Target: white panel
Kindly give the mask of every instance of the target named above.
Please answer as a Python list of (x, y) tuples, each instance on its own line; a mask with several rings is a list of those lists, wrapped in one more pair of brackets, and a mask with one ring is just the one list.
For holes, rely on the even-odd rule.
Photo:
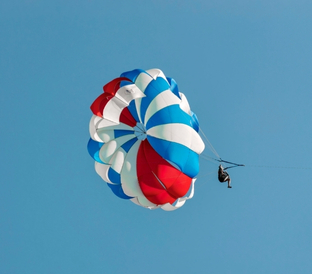
[(99, 152), (99, 156), (102, 161), (107, 164), (109, 163), (111, 159), (114, 154), (119, 148), (122, 145), (131, 139), (135, 137), (135, 135), (134, 135), (130, 134), (132, 135), (127, 135), (119, 137), (110, 141), (102, 146)]
[(121, 147), (113, 154), (115, 155), (111, 158), (110, 165), (111, 163), (111, 168), (113, 168), (116, 172), (120, 174), (123, 166), (126, 155), (126, 153), (122, 147)]
[(141, 98), (147, 96), (134, 84), (130, 84), (132, 85), (127, 85), (122, 87), (116, 92), (115, 97), (119, 99), (125, 103), (127, 105), (134, 99)]
[(95, 169), (98, 174), (104, 181), (108, 183), (113, 184), (109, 179), (108, 176), (108, 170), (110, 167), (110, 165), (106, 165), (101, 163), (95, 162)]
[[(102, 142), (106, 143), (114, 139), (115, 139), (115, 131), (114, 133), (115, 128), (113, 129), (109, 129), (104, 128), (97, 130), (98, 135)], [(132, 132), (126, 135), (132, 135), (133, 137), (135, 136), (134, 133), (135, 133), (133, 129), (130, 131)], [(124, 136), (126, 136), (125, 134)]]
[(169, 203), (166, 204), (161, 206), (162, 209), (166, 211), (172, 211), (177, 209), (184, 205), (185, 201), (180, 202), (178, 201), (174, 206)]
[(142, 99), (140, 98), (138, 99), (136, 99), (135, 102), (136, 111), (139, 119), (139, 122), (142, 123), (142, 120), (140, 112), (141, 104)]
[(169, 124), (165, 124), (156, 126), (151, 128), (147, 131), (147, 135), (149, 135), (161, 139), (173, 142), (178, 143), (187, 147), (195, 152), (199, 154), (204, 150), (205, 146), (202, 140), (199, 135), (194, 129), (187, 125), (178, 123), (173, 123)]
[(179, 94), (181, 98), (180, 108), (185, 112), (190, 115), (191, 115), (191, 111), (190, 106), (186, 97), (183, 93), (179, 92)]
[(115, 139), (114, 134), (114, 130), (98, 130), (97, 132), (99, 137), (102, 141), (102, 142), (106, 143), (113, 139)]
[(115, 123), (109, 120), (105, 119), (102, 118), (97, 124), (96, 129), (97, 127), (97, 131), (102, 130), (102, 129), (105, 130), (117, 129), (126, 130), (133, 130), (133, 128), (125, 124), (121, 123), (122, 124)]
[[(153, 79), (151, 76), (145, 73), (140, 73), (136, 79), (135, 81), (135, 85), (144, 93), (146, 88), (150, 83)], [(139, 98), (135, 100), (135, 103), (136, 109), (140, 122), (142, 122), (141, 113), (140, 115), (141, 101), (142, 99)]]
[(145, 73), (140, 73), (136, 79), (135, 81), (135, 85), (144, 93), (146, 88), (153, 79), (151, 76)]
[(159, 69), (152, 69), (145, 71), (152, 76), (156, 81), (157, 77), (160, 77), (164, 79), (168, 84), (170, 86), (166, 78), (166, 77), (163, 72)]
[(115, 97), (113, 97), (113, 98), (109, 100), (107, 104), (105, 106), (103, 112), (103, 116), (104, 118), (112, 121), (119, 124), (119, 118), (122, 111), (127, 105), (126, 103)]
[(171, 90), (165, 90), (156, 96), (151, 102), (148, 107), (145, 115), (144, 124), (146, 125), (149, 119), (158, 111), (168, 106), (176, 104), (180, 104), (181, 100), (175, 95), (173, 94)]
[(94, 115), (91, 118), (89, 125), (89, 127), (90, 137), (94, 140), (99, 142), (103, 142), (99, 136), (98, 135), (96, 131), (96, 126), (98, 123), (102, 118), (98, 116)]
[(134, 203), (135, 203), (135, 204), (152, 210), (162, 207), (160, 206), (155, 205), (153, 206), (144, 206), (141, 204), (139, 202), (137, 198), (138, 197), (135, 197), (129, 200)]
[[(148, 86), (151, 81), (153, 81), (153, 77), (150, 77), (152, 76), (147, 74), (143, 72), (141, 73), (140, 73), (138, 77), (137, 77), (135, 81), (135, 85), (143, 92), (145, 92), (146, 87)], [(135, 100), (135, 107), (139, 118), (141, 123), (142, 123), (141, 111), (141, 104), (142, 98), (141, 100), (140, 98)]]
[(136, 167), (137, 155), (139, 147), (141, 143), (140, 141), (137, 141), (131, 148), (128, 152), (126, 156), (125, 160), (121, 173), (121, 182), (123, 190), (125, 194), (131, 197), (137, 197), (137, 201), (141, 206), (148, 207), (152, 207), (150, 208), (157, 207), (157, 206), (146, 199), (140, 188), (137, 177)]
[(124, 191), (125, 194), (132, 197), (136, 197), (137, 195), (141, 193), (141, 191), (139, 187), (137, 179), (136, 164), (137, 155), (139, 147), (141, 143), (140, 141), (137, 141), (130, 149), (127, 154), (125, 160), (124, 166), (120, 174), (121, 174), (121, 179), (122, 187)]
[(129, 200), (137, 205), (141, 206), (141, 204), (139, 203), (137, 198), (135, 197)]

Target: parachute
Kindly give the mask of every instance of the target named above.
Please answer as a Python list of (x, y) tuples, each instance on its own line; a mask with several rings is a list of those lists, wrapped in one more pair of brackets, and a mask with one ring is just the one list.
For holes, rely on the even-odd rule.
[(183, 93), (179, 92), (177, 84), (174, 79), (165, 76), (161, 70), (157, 69), (144, 70), (137, 69), (123, 73), (119, 77), (106, 84), (103, 88), (104, 92), (94, 101), (90, 108), (93, 114), (89, 124), (90, 138), (87, 146), (89, 153), (95, 161), (95, 170), (108, 185), (115, 195), (123, 199), (127, 199), (140, 206), (151, 209), (161, 208), (168, 211), (174, 210), (181, 207), (187, 200), (193, 197), (195, 178), (199, 171), (199, 156), (205, 148), (204, 142), (198, 134), (199, 124), (196, 116), (191, 110), (186, 97)]

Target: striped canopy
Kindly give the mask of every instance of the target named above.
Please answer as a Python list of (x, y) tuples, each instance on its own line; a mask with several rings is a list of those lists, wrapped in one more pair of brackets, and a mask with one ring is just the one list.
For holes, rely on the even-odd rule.
[(88, 145), (88, 151), (95, 161), (95, 167), (96, 171), (108, 185), (116, 196), (124, 199), (128, 199), (141, 206), (152, 209), (159, 208), (166, 210), (173, 210), (182, 206), (186, 200), (192, 198), (194, 191), (195, 176), (199, 173), (199, 155), (204, 149), (204, 144), (198, 133), (199, 125), (196, 115), (192, 112), (184, 94), (179, 91), (176, 82), (171, 78), (167, 78), (160, 69), (143, 70), (137, 69), (122, 74), (104, 86), (104, 92), (90, 105), (93, 115), (90, 122), (90, 139)]

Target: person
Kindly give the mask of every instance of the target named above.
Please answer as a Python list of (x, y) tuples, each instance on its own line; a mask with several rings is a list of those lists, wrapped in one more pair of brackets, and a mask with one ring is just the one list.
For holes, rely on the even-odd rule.
[(231, 180), (229, 175), (226, 171), (225, 172), (226, 168), (223, 168), (223, 167), (220, 163), (218, 173), (218, 179), (221, 183), (228, 182), (228, 188), (232, 188), (231, 184), (230, 186)]

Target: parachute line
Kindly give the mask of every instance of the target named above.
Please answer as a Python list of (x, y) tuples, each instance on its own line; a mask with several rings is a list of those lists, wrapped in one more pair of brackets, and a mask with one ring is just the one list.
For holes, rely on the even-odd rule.
[(306, 169), (304, 170), (312, 169), (312, 167), (298, 167), (282, 166), (275, 166), (259, 165), (249, 165), (249, 164), (245, 166), (249, 167), (262, 168), (269, 168), (284, 169)]
[[(202, 134), (208, 145), (209, 149), (218, 159), (211, 157), (210, 156), (201, 154), (200, 156), (207, 160), (220, 162), (221, 163), (225, 163), (233, 165), (225, 168), (226, 169), (232, 168), (236, 167), (241, 166), (246, 166), (243, 164), (239, 164), (232, 162), (224, 160), (223, 160), (212, 145), (211, 143), (201, 128), (200, 126), (199, 129), (201, 134)], [(195, 121), (195, 120), (192, 116), (194, 123)]]
[(212, 145), (207, 137), (201, 128), (199, 127), (200, 132), (203, 136), (207, 143), (210, 150), (217, 158), (221, 159), (221, 158), (215, 149)]

